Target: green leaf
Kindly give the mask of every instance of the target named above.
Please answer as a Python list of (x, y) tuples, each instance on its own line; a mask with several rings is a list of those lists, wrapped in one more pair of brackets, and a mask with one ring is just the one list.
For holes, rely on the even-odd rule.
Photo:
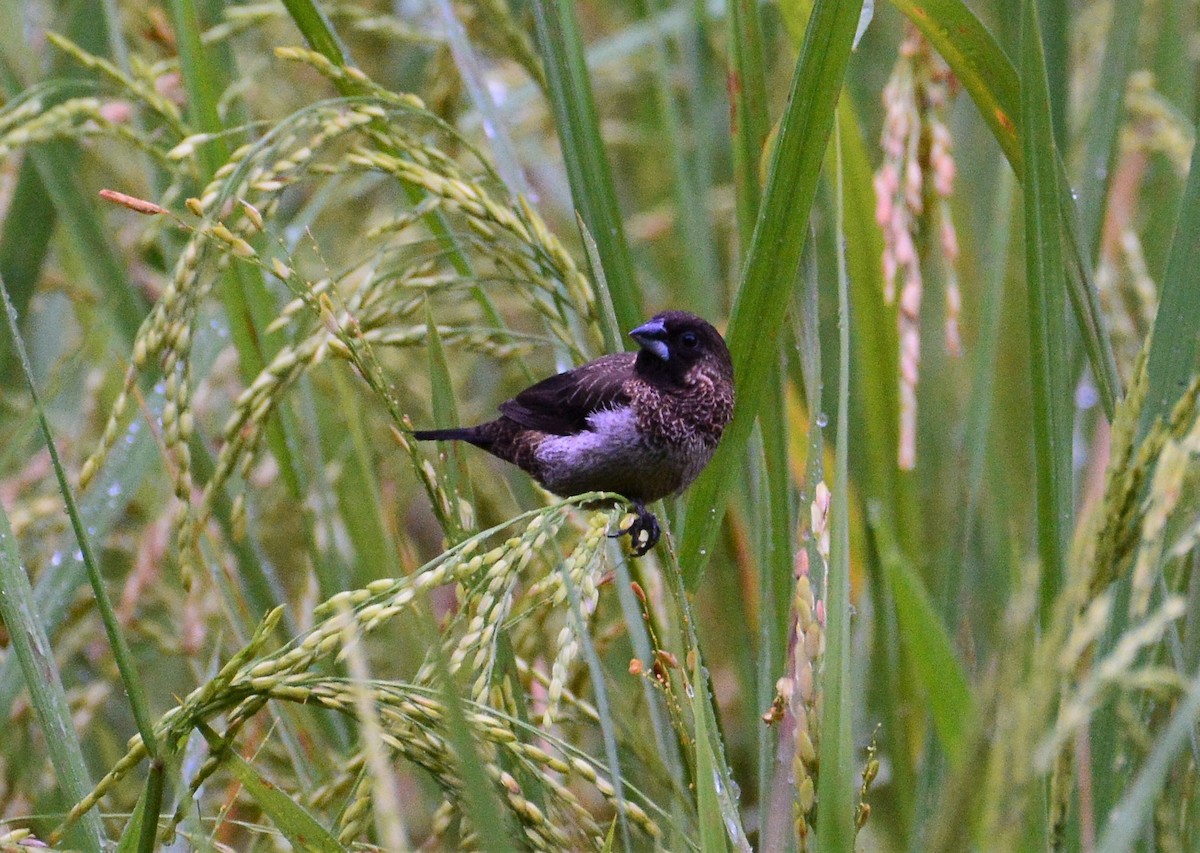
[(737, 219), (740, 247), (745, 253), (751, 241), (761, 198), (759, 167), (770, 124), (767, 108), (767, 93), (762, 44), (763, 38), (759, 4), (753, 0), (731, 0), (728, 6), (730, 64), (728, 85), (733, 143), (734, 174), (737, 203)]
[[(432, 412), (435, 426), (439, 428), (458, 427), (461, 423), (458, 415), (451, 375), (446, 355), (435, 321), (431, 305), (426, 300), (425, 317), (427, 333), (427, 351), (430, 375)], [(460, 479), (458, 442), (439, 443), (439, 450), (448, 454), (448, 461), (443, 470), (446, 476), (447, 493), (456, 498), (462, 493), (470, 501), (469, 482), (465, 477)], [(448, 518), (456, 529), (447, 532), (452, 539), (462, 535), (458, 507), (454, 507)]]
[[(28, 577), (21, 563), (16, 544), (7, 515), (0, 505), (0, 616), (9, 634), (12, 652), (20, 666), (57, 780), (64, 796), (73, 803), (83, 800), (92, 787), (53, 650), (46, 632), (43, 616), (36, 607)], [(84, 849), (99, 851), (107, 844), (99, 813), (93, 809), (81, 818), (82, 830), (71, 836), (73, 843), (86, 845)]]
[(345, 67), (348, 63), (349, 54), (324, 13), (310, 0), (283, 0), (283, 4), (310, 46), (316, 51), (326, 57), (337, 67)]
[(920, 576), (900, 551), (880, 505), (875, 503), (868, 508), (872, 530), (877, 540), (881, 558), (895, 603), (902, 644), (920, 681), (938, 737), (953, 766), (959, 767), (966, 758), (976, 714), (967, 676), (954, 651), (953, 643), (934, 606)]
[(299, 851), (319, 853), (344, 853), (345, 849), (330, 832), (326, 829), (306, 810), (300, 805), (296, 797), (281, 790), (269, 781), (224, 742), (219, 735), (202, 722), (199, 727), (215, 752), (220, 751), (222, 763), (242, 785), (246, 792), (270, 819), (293, 847)]
[(1064, 574), (1067, 538), (1072, 527), (1073, 507), (1070, 436), (1072, 405), (1069, 384), (1069, 355), (1065, 321), (1065, 282), (1056, 152), (1051, 125), (1045, 67), (1035, 0), (1024, 0), (1021, 52), (1022, 111), (1024, 166), (1026, 275), (1029, 300), (1029, 323), (1037, 509), (1038, 550), (1041, 561), (1041, 599), (1043, 626), (1048, 620)]
[(145, 825), (146, 800), (149, 794), (148, 785), (142, 792), (122, 834), (116, 849), (116, 853), (134, 853), (140, 849), (140, 844)]
[(719, 737), (711, 712), (706, 674), (700, 662), (700, 655), (695, 653), (692, 670), (692, 689), (691, 704), (695, 729), (697, 801), (701, 850), (711, 853), (729, 850), (728, 839), (724, 826), (718, 788), (719, 780), (713, 743), (713, 739)]
[(1197, 338), (1200, 333), (1200, 277), (1196, 274), (1200, 266), (1200, 144), (1193, 147), (1190, 173), (1179, 209), (1177, 222), (1162, 284), (1158, 310), (1155, 318), (1147, 364), (1149, 388), (1143, 412), (1143, 430), (1157, 417), (1167, 415), (1189, 383), (1196, 368)]
[(737, 389), (736, 412), (713, 461), (690, 489), (679, 558), (689, 586), (694, 588), (716, 536), (724, 509), (723, 498), (741, 460), (766, 391), (766, 376), (776, 368), (778, 334), (785, 318), (808, 225), (808, 221), (860, 10), (861, 0), (845, 3), (817, 0), (793, 77), (790, 101), (781, 123), (764, 197), (726, 337), (733, 357)]
[(829, 514), (830, 551), (826, 588), (825, 651), (820, 683), (822, 702), (820, 718), (817, 832), (822, 851), (853, 853), (855, 833), (853, 722), (854, 712), (851, 701), (851, 618), (849, 508), (849, 453), (850, 353), (851, 325), (848, 276), (844, 246), (846, 242), (840, 134), (836, 137), (837, 159), (836, 207), (838, 339), (837, 425), (832, 493)]
[(164, 767), (160, 760), (151, 760), (151, 767), (145, 785), (117, 846), (116, 853), (153, 853), (157, 842), (158, 818), (162, 800), (164, 778)]
[[(12, 300), (19, 314), (25, 314), (38, 282), (43, 262), (47, 256), (58, 219), (54, 206), (42, 184), (33, 160), (27, 157), (21, 164), (16, 183), (0, 232), (0, 275), (9, 287)], [(12, 354), (7, 338), (0, 338), (0, 368), (6, 367)]]
[[(4, 265), (0, 273), (23, 276), (12, 281), (18, 308), (24, 308), (35, 282), (24, 276), (38, 274), (38, 257), (56, 222), (66, 234), (65, 244), (82, 262), (107, 309), (124, 344), (131, 346), (149, 306), (129, 281), (94, 198), (89, 197), (79, 179), (80, 147), (71, 141), (55, 140), (28, 148), (27, 156), (55, 213), (51, 217), (44, 204), (17, 196), (8, 208), (3, 246)], [(33, 83), (40, 64), (31, 49), (27, 35), (34, 24), (24, 19), (25, 5), (8, 0), (0, 4), (0, 87), (9, 98), (18, 96), (24, 86)], [(55, 22), (70, 31), (92, 38), (97, 30), (94, 11), (81, 6), (68, 18)], [(22, 261), (15, 263), (11, 252), (23, 253)], [(32, 193), (36, 187), (26, 184), (25, 190)]]
[(1128, 78), (1137, 54), (1137, 35), (1143, 1), (1139, 0), (1123, 0), (1115, 4), (1096, 91), (1096, 102), (1087, 126), (1084, 158), (1081, 172), (1079, 208), (1083, 243), (1089, 257), (1095, 257), (1100, 244), (1105, 209), (1117, 147), (1117, 137), (1122, 123), (1124, 99)]
[[(656, 111), (659, 123), (659, 149), (666, 160), (670, 162), (676, 215), (676, 240), (682, 252), (681, 280), (674, 286), (675, 294), (699, 315), (714, 318), (724, 313), (726, 305), (724, 284), (716, 251), (718, 242), (708, 210), (709, 176), (704, 158), (707, 152), (701, 143), (705, 132), (698, 127), (689, 132), (674, 87), (674, 73), (667, 36), (659, 20), (652, 16), (649, 20), (653, 33), (651, 56)], [(646, 0), (651, 13), (657, 10), (664, 0)], [(702, 106), (692, 103), (693, 112)], [(699, 46), (699, 53), (707, 49)]]
[(1068, 130), (1068, 88), (1071, 81), (1068, 71), (1069, 47), (1067, 35), (1070, 22), (1069, 0), (1036, 0), (1042, 24), (1042, 35), (1048, 85), (1050, 112), (1055, 143), (1061, 149), (1065, 149)]
[(148, 708), (145, 691), (131, 651), (125, 639), (110, 600), (102, 573), (92, 547), (92, 538), (84, 524), (76, 501), (67, 479), (37, 388), (23, 340), (20, 335), (17, 315), (4, 282), (0, 278), (0, 294), (5, 310), (8, 327), (47, 448), (58, 484), (92, 588), (95, 601), (144, 745), (149, 755), (155, 759), (159, 753)]
[(636, 281), (606, 150), (600, 132), (599, 122), (574, 7), (574, 0), (535, 0), (531, 5), (537, 27), (537, 41), (546, 71), (549, 94), (563, 153), (574, 204), (597, 245), (618, 321), (623, 329), (632, 329), (644, 320), (640, 291)]

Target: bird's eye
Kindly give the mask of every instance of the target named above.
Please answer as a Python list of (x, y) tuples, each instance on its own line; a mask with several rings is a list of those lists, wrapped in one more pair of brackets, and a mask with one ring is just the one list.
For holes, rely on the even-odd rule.
[(682, 344), (689, 349), (697, 346), (699, 342), (698, 336), (693, 332), (687, 331), (689, 332), (684, 332), (680, 339)]

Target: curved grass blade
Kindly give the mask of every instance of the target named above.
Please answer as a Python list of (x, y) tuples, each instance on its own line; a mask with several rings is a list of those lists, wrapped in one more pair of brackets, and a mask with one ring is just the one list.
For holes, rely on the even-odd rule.
[(953, 644), (920, 576), (900, 551), (880, 505), (872, 504), (868, 509), (870, 524), (878, 542), (880, 555), (894, 599), (901, 641), (921, 682), (935, 730), (954, 769), (960, 768), (966, 758), (976, 714), (966, 673), (955, 654)]
[(785, 317), (808, 225), (808, 221), (861, 7), (861, 0), (840, 3), (818, 0), (814, 7), (793, 78), (789, 103), (782, 119), (764, 197), (726, 337), (733, 357), (739, 390), (734, 418), (712, 462), (690, 490), (679, 556), (688, 586), (694, 588), (718, 530), (726, 488), (739, 466), (766, 390), (765, 376), (776, 367), (778, 333)]
[[(434, 318), (430, 303), (426, 299), (425, 308), (425, 318), (427, 334), (427, 349), (431, 394), (431, 407), (435, 427), (440, 429), (456, 427), (461, 424), (457, 409), (449, 364)], [(458, 500), (462, 497), (473, 503), (469, 481), (461, 464), (461, 454), (456, 442), (447, 444), (443, 442), (438, 445), (448, 462), (442, 468), (446, 478), (447, 492), (453, 499)], [(453, 543), (461, 538), (464, 532), (461, 528), (461, 510), (456, 506), (449, 518), (454, 529), (446, 531)]]
[(294, 797), (282, 791), (263, 777), (252, 765), (247, 762), (205, 723), (199, 722), (198, 727), (215, 753), (219, 753), (222, 762), (295, 849), (304, 853), (344, 853), (345, 849), (334, 836), (304, 809)]
[[(0, 615), (10, 637), (11, 647), (30, 694), (30, 700), (45, 738), (46, 746), (59, 785), (65, 798), (73, 803), (81, 800), (92, 790), (93, 784), (87, 770), (58, 667), (26, 574), (22, 566), (7, 515), (0, 506)], [(80, 820), (81, 829), (70, 840), (90, 851), (99, 851), (107, 845), (99, 813), (93, 809)]]
[(1033, 426), (1036, 477), (1038, 549), (1041, 562), (1041, 619), (1046, 626), (1064, 573), (1066, 548), (1073, 515), (1070, 434), (1072, 413), (1069, 386), (1069, 356), (1065, 322), (1065, 281), (1056, 153), (1051, 124), (1045, 66), (1035, 0), (1024, 0), (1021, 46), (1022, 124), (1026, 131), (1023, 140), (1025, 176), (1024, 185), (1026, 273), (1029, 298), (1030, 354), (1032, 376)]
[[(19, 314), (24, 314), (34, 293), (58, 220), (54, 205), (43, 186), (33, 159), (27, 157), (21, 165), (0, 233), (0, 275), (9, 286), (12, 300)], [(0, 370), (9, 367), (12, 352), (7, 337), (0, 340)]]
[(350, 55), (346, 49), (326, 16), (311, 0), (282, 0), (284, 6), (311, 47), (334, 63), (338, 67), (346, 67), (349, 63)]
[(91, 539), (83, 523), (78, 507), (68, 483), (36, 386), (32, 370), (18, 326), (18, 319), (4, 282), (0, 278), (0, 296), (3, 300), (8, 326), (37, 416), (62, 496), (89, 578), (104, 627), (140, 733), (150, 758), (158, 757), (158, 749), (148, 708), (145, 691), (130, 649), (123, 635), (92, 548)]
[(1200, 266), (1200, 144), (1193, 147), (1190, 173), (1182, 200), (1161, 289), (1159, 305), (1155, 319), (1147, 362), (1149, 388), (1142, 415), (1142, 432), (1157, 417), (1167, 415), (1188, 384), (1196, 368), (1197, 337), (1200, 332), (1200, 312), (1196, 308), (1200, 295), (1200, 276), (1195, 275)]
[(719, 737), (709, 704), (707, 677), (696, 654), (692, 671), (692, 689), (691, 704), (695, 729), (697, 806), (698, 810), (700, 849), (706, 852), (729, 851), (729, 844), (722, 815), (719, 788), (721, 782), (716, 767), (713, 739)]
[(551, 105), (560, 139), (574, 203), (597, 245), (616, 314), (622, 328), (632, 329), (644, 319), (641, 298), (615, 192), (611, 170), (603, 142), (574, 7), (574, 0), (535, 0), (531, 5), (536, 23), (538, 47), (545, 67)]

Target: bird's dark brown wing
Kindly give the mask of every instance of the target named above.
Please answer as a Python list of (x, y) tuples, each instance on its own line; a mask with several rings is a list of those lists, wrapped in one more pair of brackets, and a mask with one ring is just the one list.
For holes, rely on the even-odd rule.
[(630, 352), (602, 357), (572, 370), (553, 376), (534, 385), (498, 407), (504, 415), (524, 427), (558, 435), (571, 435), (587, 429), (587, 417), (596, 411), (628, 405), (630, 400), (625, 390), (625, 382), (632, 377), (636, 355)]

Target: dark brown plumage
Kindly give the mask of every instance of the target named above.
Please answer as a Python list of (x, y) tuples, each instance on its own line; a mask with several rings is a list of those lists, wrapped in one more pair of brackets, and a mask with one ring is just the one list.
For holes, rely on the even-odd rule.
[(640, 344), (639, 352), (608, 355), (535, 384), (500, 406), (501, 417), (473, 427), (413, 432), (418, 440), (464, 440), (522, 468), (552, 492), (566, 497), (596, 490), (620, 493), (634, 504), (639, 516), (629, 530), (637, 556), (646, 553), (659, 538), (659, 523), (644, 505), (682, 490), (693, 481), (711, 458), (732, 415), (734, 396), (732, 361), (723, 338), (711, 324), (687, 312), (671, 311), (659, 314), (629, 334)]

